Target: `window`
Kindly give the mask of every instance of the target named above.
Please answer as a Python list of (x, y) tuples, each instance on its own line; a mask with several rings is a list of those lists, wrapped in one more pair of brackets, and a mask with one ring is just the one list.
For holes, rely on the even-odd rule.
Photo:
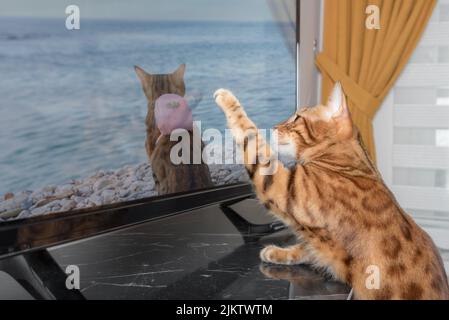
[[(66, 17), (72, 25), (76, 19), (59, 0), (40, 1), (38, 7), (33, 0), (3, 1), (0, 25), (0, 113), (0, 221), (104, 205), (158, 195), (145, 149), (147, 101), (133, 67), (137, 65), (153, 75), (170, 73), (183, 63), (187, 64), (184, 79), (186, 90), (185, 97), (193, 113), (193, 119), (201, 122), (201, 131), (214, 128), (224, 133), (225, 118), (212, 99), (213, 92), (220, 87), (231, 88), (244, 104), (249, 115), (260, 128), (269, 128), (293, 113), (296, 103), (296, 62), (285, 44), (280, 21), (275, 20), (266, 1), (216, 1), (195, 0), (147, 1), (133, 0), (125, 2), (116, 0), (106, 2), (78, 1), (80, 29), (67, 30)], [(209, 165), (213, 186), (245, 181), (241, 165)]]
[(436, 243), (443, 251), (449, 249), (449, 107), (449, 40), (449, 1), (439, 1), (425, 33), (406, 68), (375, 118), (375, 130), (379, 169), (382, 173), (386, 182), (391, 188), (402, 207), (416, 219), (433, 238)]

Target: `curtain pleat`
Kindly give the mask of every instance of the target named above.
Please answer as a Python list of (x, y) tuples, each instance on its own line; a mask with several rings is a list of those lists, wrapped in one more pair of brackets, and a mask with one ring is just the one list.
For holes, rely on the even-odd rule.
[[(322, 103), (326, 102), (331, 89), (336, 81), (340, 81), (348, 98), (348, 103), (355, 125), (359, 128), (363, 141), (374, 161), (376, 159), (373, 135), (372, 120), (383, 101), (407, 63), (423, 32), (432, 13), (437, 0), (325, 0), (324, 16), (323, 51), (316, 57), (316, 63), (322, 74)], [(367, 29), (364, 22), (368, 16), (365, 11), (368, 5), (377, 5), (380, 10), (380, 29)]]

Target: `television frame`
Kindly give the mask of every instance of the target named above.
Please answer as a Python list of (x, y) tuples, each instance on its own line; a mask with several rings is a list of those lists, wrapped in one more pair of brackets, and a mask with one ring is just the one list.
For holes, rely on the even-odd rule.
[[(84, 209), (53, 213), (41, 216), (10, 221), (0, 223), (0, 263), (4, 259), (44, 250), (51, 247), (76, 241), (127, 228), (156, 219), (170, 216), (206, 206), (219, 204), (224, 205), (237, 202), (255, 196), (251, 183), (237, 183), (204, 189), (166, 195), (156, 196), (130, 201)], [(296, 101), (299, 102), (300, 83), (299, 74), (300, 66), (299, 61), (300, 49), (300, 31), (296, 27)], [(296, 26), (300, 25), (301, 0), (296, 0)]]

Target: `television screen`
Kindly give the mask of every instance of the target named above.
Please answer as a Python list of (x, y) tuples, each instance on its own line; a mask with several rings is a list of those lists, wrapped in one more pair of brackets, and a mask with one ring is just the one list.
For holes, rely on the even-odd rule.
[[(296, 58), (282, 33), (286, 26), (295, 31), (295, 22), (281, 21), (274, 15), (266, 1), (226, 1), (182, 0), (78, 1), (75, 6), (66, 1), (48, 0), (42, 1), (21, 0), (2, 2), (0, 25), (0, 138), (0, 222), (80, 209), (92, 208), (160, 195), (204, 189), (222, 185), (249, 181), (230, 134), (226, 133), (226, 119), (212, 97), (215, 90), (222, 87), (231, 89), (242, 100), (248, 113), (260, 128), (269, 128), (288, 117), (296, 108)], [(182, 140), (187, 142), (187, 148), (176, 148)], [(176, 135), (178, 128), (187, 131), (187, 135)]]

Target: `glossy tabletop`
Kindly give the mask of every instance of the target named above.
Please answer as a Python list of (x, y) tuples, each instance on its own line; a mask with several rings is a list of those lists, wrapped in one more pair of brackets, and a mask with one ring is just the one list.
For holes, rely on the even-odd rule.
[[(246, 220), (255, 225), (267, 224), (273, 221), (264, 208), (255, 200), (249, 199), (232, 206), (230, 212), (215, 205), (145, 223), (126, 229), (50, 249), (50, 254), (63, 270), (69, 265), (77, 265), (80, 271), (80, 291), (86, 299), (339, 299), (346, 299), (349, 289), (344, 285), (326, 278), (306, 266), (281, 266), (262, 263), (259, 258), (259, 252), (264, 245), (273, 244), (284, 246), (295, 243), (295, 237), (286, 229), (273, 232), (257, 233), (246, 230), (242, 222)], [(14, 298), (26, 298), (26, 293), (21, 293), (4, 274), (0, 279), (4, 285), (0, 287), (0, 298), (8, 298), (8, 290), (14, 293)]]

